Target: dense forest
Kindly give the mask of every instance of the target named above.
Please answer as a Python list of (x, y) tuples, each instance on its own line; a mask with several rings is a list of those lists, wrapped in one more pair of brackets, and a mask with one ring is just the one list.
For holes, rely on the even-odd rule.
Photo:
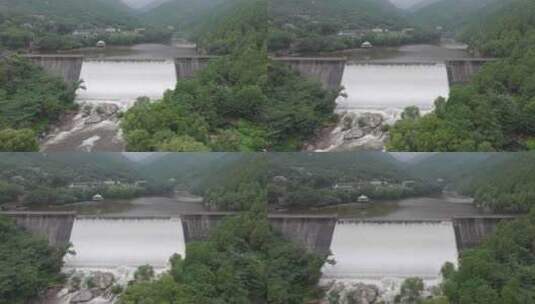
[(0, 207), (22, 207), (30, 205), (65, 204), (91, 200), (95, 194), (100, 194), (107, 199), (122, 199), (157, 194), (166, 194), (173, 190), (174, 184), (162, 179), (155, 179), (145, 175), (129, 160), (120, 154), (108, 153), (53, 153), (49, 154), (37, 153), (2, 153), (0, 159)]
[(533, 244), (535, 237), (535, 213), (531, 212), (530, 214), (514, 221), (501, 223), (496, 232), (487, 239), (480, 247), (466, 251), (461, 255), (459, 269), (454, 269), (453, 265), (449, 264), (444, 266), (443, 271), (444, 281), (442, 285), (442, 291), (448, 300), (442, 303), (457, 304), (500, 304), (533, 303), (535, 299), (534, 288), (535, 277), (533, 271), (533, 262), (535, 255)]
[[(172, 32), (165, 27), (152, 25), (144, 23), (136, 17), (133, 11), (119, 0), (106, 1), (102, 0), (51, 0), (47, 1), (33, 0), (8, 0), (0, 3), (0, 49), (35, 51), (54, 51), (95, 45), (97, 41), (103, 40), (112, 45), (116, 44), (123, 45), (146, 42), (163, 42), (170, 40)], [(143, 27), (143, 32), (135, 30)]]
[(0, 215), (0, 303), (19, 304), (28, 303), (27, 301), (37, 296), (41, 292), (52, 286), (63, 283), (63, 275), (59, 273), (63, 263), (63, 256), (66, 252), (68, 248), (53, 248), (48, 246), (48, 241), (39, 237), (34, 236), (18, 227), (10, 220)]
[(416, 23), (422, 26), (431, 28), (440, 27), (453, 34), (468, 25), (480, 22), (483, 17), (491, 11), (495, 11), (503, 5), (511, 2), (511, 0), (438, 0), (434, 1), (429, 1), (412, 8), (409, 12), (409, 17)]
[(425, 180), (431, 181), (443, 178), (449, 189), (474, 197), (476, 206), (484, 210), (495, 213), (526, 213), (533, 208), (535, 199), (533, 189), (535, 181), (535, 156), (531, 153), (438, 153), (430, 156), (407, 168), (410, 173)]
[(419, 27), (414, 29), (411, 24), (404, 16), (402, 12), (388, 1), (383, 0), (379, 1), (362, 0), (352, 1), (343, 0), (327, 1), (278, 0), (270, 0), (269, 5), (270, 27), (268, 39), (268, 49), (272, 52), (281, 54), (294, 53), (310, 53), (327, 52), (346, 49), (359, 48), (363, 42), (367, 41), (377, 46), (394, 46), (411, 43), (431, 42), (438, 40), (439, 35), (433, 31), (429, 31)]
[(289, 68), (267, 58), (266, 49), (266, 1), (249, 1), (245, 3), (241, 2), (199, 34), (198, 44), (211, 54), (220, 54), (219, 58), (213, 60), (192, 79), (179, 80), (174, 91), (168, 91), (161, 101), (153, 102), (142, 98), (125, 114), (121, 123), (129, 151), (173, 151), (177, 152), (198, 151), (292, 151), (300, 149), (305, 140), (309, 139), (323, 126), (333, 121), (335, 102), (338, 92), (323, 89), (318, 82), (307, 80)]
[(154, 303), (226, 303), (241, 304), (258, 303), (289, 304), (301, 304), (318, 297), (317, 284), (321, 275), (321, 268), (327, 258), (314, 255), (283, 239), (271, 228), (261, 205), (257, 205), (252, 211), (226, 220), (215, 230), (207, 241), (189, 243), (186, 248), (186, 257), (175, 256), (171, 258), (171, 270), (161, 277), (141, 276), (127, 288), (120, 297), (119, 304)]
[(24, 58), (16, 56), (0, 58), (0, 140), (0, 151), (38, 151), (37, 135), (47, 131), (50, 125), (57, 121), (64, 112), (75, 108), (74, 99), (76, 90), (79, 84), (66, 85), (61, 79), (48, 75), (40, 68), (32, 64)]
[(354, 203), (360, 195), (366, 195), (373, 200), (384, 200), (423, 195), (438, 192), (439, 188), (405, 173), (399, 162), (387, 154), (375, 153), (344, 153), (326, 154), (304, 153), (279, 153), (264, 155), (245, 155), (239, 159), (229, 163), (205, 178), (193, 190), (205, 197), (204, 201), (207, 207), (216, 210), (247, 210), (252, 202), (260, 199), (268, 204), (269, 209), (312, 208), (347, 203)]
[(535, 2), (528, 0), (517, 0), (501, 9), (486, 16), (483, 23), (471, 26), (463, 33), (463, 39), (483, 55), (500, 57), (497, 61), (485, 65), (482, 70), (468, 85), (453, 87), (447, 100), (440, 98), (435, 101), (435, 109), (430, 115), (407, 115), (413, 113), (412, 109), (407, 109), (407, 114), (390, 129), (391, 139), (387, 146), (391, 151), (513, 151), (534, 149), (535, 115), (535, 91), (533, 90), (535, 69), (533, 36), (535, 32)]

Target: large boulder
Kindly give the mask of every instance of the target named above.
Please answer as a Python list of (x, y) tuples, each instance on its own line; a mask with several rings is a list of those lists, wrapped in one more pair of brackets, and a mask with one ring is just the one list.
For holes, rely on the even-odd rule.
[(346, 299), (348, 304), (375, 304), (379, 296), (379, 290), (376, 286), (372, 285), (362, 284), (364, 283), (359, 283), (354, 285), (347, 291), (346, 295)]
[(79, 291), (71, 297), (70, 302), (72, 304), (81, 303), (85, 303), (91, 301), (94, 297), (93, 293), (89, 290), (85, 289)]
[(112, 273), (97, 271), (99, 272), (94, 272), (89, 280), (92, 287), (97, 289), (104, 290), (110, 287), (111, 287), (114, 282), (114, 277)]
[(370, 285), (362, 283), (348, 283), (336, 282), (331, 285), (327, 293), (327, 297), (326, 302), (330, 304), (377, 304), (380, 297), (380, 292), (378, 287), (374, 285)]

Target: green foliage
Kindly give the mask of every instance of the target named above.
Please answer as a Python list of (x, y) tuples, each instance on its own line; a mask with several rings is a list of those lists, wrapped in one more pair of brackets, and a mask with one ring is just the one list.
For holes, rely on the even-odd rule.
[[(328, 52), (346, 49), (359, 48), (363, 42), (368, 41), (377, 46), (393, 46), (411, 43), (418, 43), (434, 41), (440, 38), (435, 33), (423, 30), (418, 28), (411, 32), (402, 32), (401, 29), (408, 27), (409, 23), (404, 17), (402, 13), (388, 1), (353, 0), (355, 1), (339, 0), (306, 1), (302, 0), (271, 0), (269, 6), (270, 28), (268, 38), (268, 49), (273, 52), (286, 53), (311, 53)], [(373, 28), (383, 28), (390, 30), (386, 33), (372, 33)], [(351, 32), (352, 34), (338, 35), (342, 32)]]
[(38, 147), (34, 132), (39, 133), (45, 131), (50, 124), (58, 120), (61, 114), (67, 110), (74, 108), (74, 100), (77, 84), (66, 85), (61, 79), (47, 75), (41, 68), (33, 65), (26, 59), (16, 56), (0, 58), (0, 130), (0, 146), (0, 151), (37, 151)]
[[(416, 179), (412, 186), (404, 186), (401, 182), (414, 179), (406, 174), (387, 154), (367, 153), (356, 153), (310, 154), (304, 153), (281, 153), (253, 156), (245, 156), (215, 171), (193, 190), (203, 196), (205, 205), (213, 210), (247, 210), (254, 201), (267, 202), (271, 208), (309, 208), (357, 202), (359, 196), (364, 194), (374, 200), (391, 200), (434, 193), (440, 188)], [(387, 182), (383, 185), (371, 185), (372, 179)], [(346, 188), (338, 188), (337, 184), (346, 185)]]
[[(52, 0), (48, 1), (24, 0), (17, 1), (9, 0), (6, 4), (0, 3), (0, 12), (8, 10), (9, 14), (0, 19), (0, 48), (4, 47), (13, 50), (38, 50), (46, 52), (77, 48), (87, 46), (95, 46), (97, 41), (104, 40), (110, 45), (128, 45), (136, 43), (157, 42), (168, 42), (171, 37), (171, 31), (160, 26), (145, 26), (121, 1), (83, 0)], [(122, 32), (108, 33), (104, 30), (110, 27), (120, 29)], [(140, 32), (134, 30), (137, 28), (145, 28)], [(82, 34), (74, 34), (81, 30)]]
[(140, 100), (124, 114), (122, 124), (129, 151), (229, 151), (298, 150), (305, 140), (313, 136), (314, 132), (332, 120), (337, 92), (324, 90), (319, 83), (306, 80), (290, 69), (268, 59), (265, 47), (265, 9), (263, 0), (240, 5), (232, 14), (221, 21), (217, 30), (208, 32), (201, 38), (206, 46), (213, 49), (215, 45), (222, 45), (226, 48), (211, 52), (227, 54), (212, 61), (192, 79), (178, 81), (175, 90), (167, 92), (162, 100), (152, 103), (147, 100)]
[(18, 130), (10, 129), (4, 129), (0, 131), (0, 151), (5, 152), (34, 152), (39, 150), (39, 147), (34, 131), (30, 129), (22, 129)]
[(531, 215), (509, 222), (501, 223), (495, 233), (479, 247), (475, 249), (468, 250), (462, 254), (458, 270), (445, 273), (445, 281), (443, 285), (444, 292), (451, 304), (502, 304), (533, 303), (535, 299), (535, 274), (533, 266), (535, 255), (533, 244), (535, 237), (535, 213), (531, 211)]
[(535, 72), (535, 23), (532, 17), (535, 12), (535, 5), (533, 1), (519, 0), (512, 3), (502, 10), (487, 17), (484, 28), (478, 27), (467, 32), (465, 39), (473, 47), (488, 55), (504, 57), (494, 62), (486, 64), (469, 85), (452, 88), (449, 100), (437, 99), (433, 113), (416, 119), (401, 119), (391, 129), (391, 140), (386, 146), (393, 151), (513, 151), (530, 149), (531, 143), (530, 139), (535, 131), (535, 93), (534, 86), (535, 80), (532, 76)]
[[(136, 171), (130, 162), (121, 155), (116, 153), (54, 153), (50, 154), (32, 153), (2, 153), (0, 160), (0, 204), (7, 203), (37, 204), (65, 204), (91, 200), (94, 195), (99, 193), (106, 199), (129, 199), (137, 197), (159, 194), (166, 194), (172, 191), (174, 185), (165, 181), (157, 181), (149, 177), (145, 182), (136, 183), (144, 178), (142, 173)], [(104, 184), (103, 181), (116, 180), (115, 184)]]
[(401, 286), (400, 294), (394, 299), (396, 303), (416, 304), (422, 302), (422, 293), (424, 290), (424, 283), (422, 279), (414, 277), (416, 278), (408, 278), (404, 280)]
[(301, 304), (315, 295), (317, 283), (321, 274), (320, 270), (326, 259), (309, 253), (284, 240), (270, 227), (264, 212), (256, 211), (227, 219), (214, 231), (208, 241), (187, 244), (185, 260), (176, 255), (171, 258), (172, 269), (160, 278), (149, 282), (136, 282), (129, 286), (121, 297), (119, 303), (123, 304), (146, 303), (221, 303), (243, 304), (254, 303), (287, 304)]
[(53, 285), (61, 282), (62, 278), (60, 271), (62, 264), (62, 260), (65, 250), (63, 249), (49, 247), (47, 241), (38, 237), (32, 236), (28, 233), (16, 227), (12, 221), (0, 215), (0, 303), (20, 304), (27, 303), (40, 292)]
[(535, 194), (533, 191), (533, 185), (535, 181), (535, 156), (531, 153), (517, 153), (513, 155), (497, 156), (482, 164), (482, 166), (468, 178), (461, 179), (457, 182), (457, 186), (461, 191), (474, 197), (476, 205), (482, 208), (498, 213), (526, 213), (532, 208), (535, 200)]

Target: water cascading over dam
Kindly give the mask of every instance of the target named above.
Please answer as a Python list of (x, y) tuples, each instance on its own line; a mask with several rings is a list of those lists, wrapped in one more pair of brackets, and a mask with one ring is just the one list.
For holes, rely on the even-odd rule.
[(441, 267), (447, 262), (456, 263), (458, 255), (454, 230), (451, 222), (428, 221), (392, 222), (340, 220), (335, 228), (331, 249), (336, 262), (334, 266), (328, 265), (324, 267), (324, 279), (333, 280), (352, 280), (373, 281), (387, 278), (402, 279), (409, 277), (420, 277), (427, 280), (434, 280), (438, 279)]
[(138, 97), (145, 96), (155, 99), (161, 98), (167, 89), (173, 89), (176, 84), (176, 75), (174, 62), (170, 60), (148, 60), (120, 59), (116, 60), (88, 60), (84, 61), (81, 74), (81, 78), (84, 82), (85, 90), (79, 90), (77, 100), (84, 102), (96, 103), (103, 102), (109, 102), (128, 107), (132, 105)]
[(182, 224), (180, 218), (136, 218), (82, 217), (75, 220), (71, 236), (71, 242), (76, 253), (74, 256), (66, 256), (65, 263), (65, 269), (115, 269), (120, 267), (135, 268), (147, 264), (157, 269), (164, 269), (168, 264), (169, 258), (176, 253), (185, 256), (185, 245), (182, 228)]
[(347, 65), (342, 80), (342, 84), (345, 88), (347, 96), (338, 98), (338, 110), (344, 111), (363, 110), (383, 111), (392, 110), (400, 112), (407, 106), (417, 106), (423, 111), (432, 109), (434, 100), (440, 96), (447, 97), (449, 93), (448, 75), (445, 64), (439, 63), (357, 63)]

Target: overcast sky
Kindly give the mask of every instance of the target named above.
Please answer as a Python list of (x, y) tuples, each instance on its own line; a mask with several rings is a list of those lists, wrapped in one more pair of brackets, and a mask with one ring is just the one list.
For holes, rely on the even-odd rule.
[[(140, 8), (145, 6), (154, 2), (163, 2), (166, 0), (121, 0), (125, 3), (130, 6), (134, 8)], [(392, 3), (401, 8), (408, 8), (416, 4), (427, 0), (390, 0)], [(194, 1), (196, 0), (191, 0)]]
[[(134, 8), (141, 8), (145, 6), (154, 2), (165, 2), (161, 0), (121, 0), (125, 3), (130, 6)], [(194, 1), (196, 0), (191, 0)]]
[(390, 0), (393, 4), (399, 7), (404, 9), (412, 7), (414, 5), (426, 1), (424, 0)]

